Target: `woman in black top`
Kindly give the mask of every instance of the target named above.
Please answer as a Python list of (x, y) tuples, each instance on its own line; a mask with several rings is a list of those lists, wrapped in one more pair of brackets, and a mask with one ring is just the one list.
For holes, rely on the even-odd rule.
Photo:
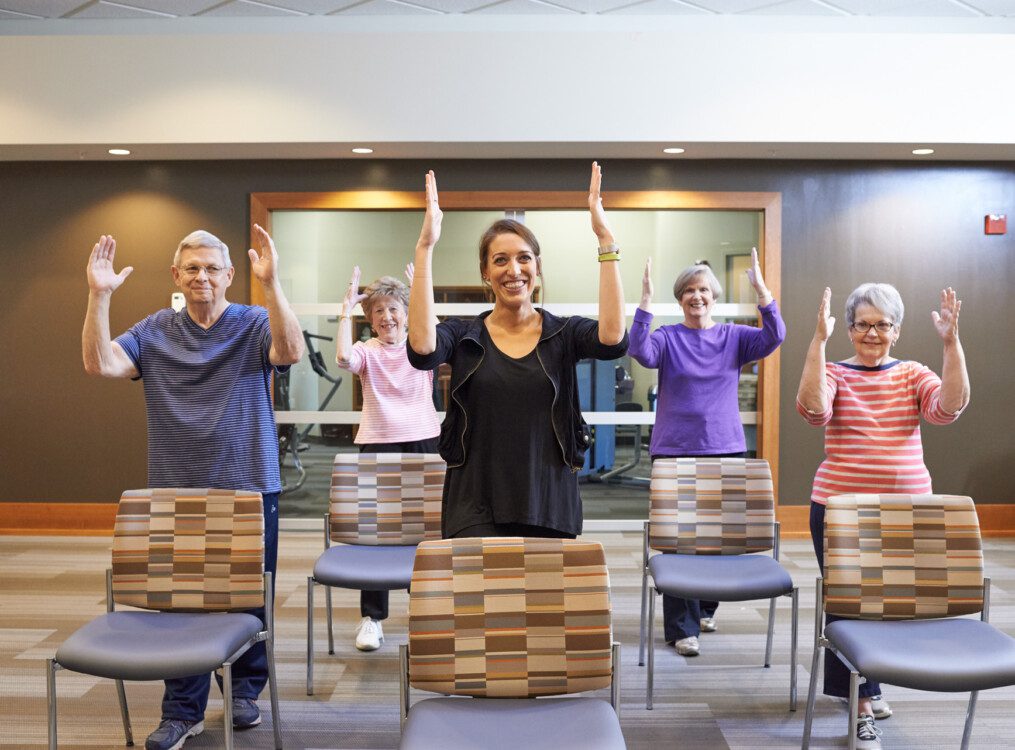
[(577, 317), (560, 318), (534, 306), (531, 298), (541, 275), (540, 248), (535, 236), (522, 223), (501, 219), (486, 231), (480, 241), (480, 274), (494, 296), (494, 309), (473, 319), (435, 323), (431, 267), (432, 251), (439, 238), (442, 218), (433, 171), (426, 175), (427, 210), (415, 255), (415, 272), (410, 296), (408, 357), (418, 369), (430, 369), (446, 361), (452, 368), (449, 404), (440, 437), (440, 453), (449, 464), (444, 486), (443, 529), (445, 537), (506, 535), (574, 537), (581, 532), (582, 516), (577, 478), (588, 444), (588, 432), (579, 408), (575, 364), (583, 358), (615, 359), (627, 351), (623, 298), (618, 265), (620, 251), (608, 226), (600, 195), (601, 169), (593, 162), (589, 198), (591, 222), (600, 250), (599, 321)]

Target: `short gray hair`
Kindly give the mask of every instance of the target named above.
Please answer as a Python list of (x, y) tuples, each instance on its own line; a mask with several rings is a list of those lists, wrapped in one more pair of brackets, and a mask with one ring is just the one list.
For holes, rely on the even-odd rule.
[(904, 315), (904, 305), (900, 295), (896, 288), (890, 284), (869, 282), (860, 285), (850, 294), (846, 301), (845, 308), (847, 325), (852, 326), (855, 321), (855, 313), (858, 306), (864, 304), (874, 307), (896, 326), (901, 326)]
[(710, 266), (703, 264), (695, 264), (684, 269), (678, 276), (674, 283), (673, 290), (674, 297), (679, 301), (683, 293), (686, 289), (698, 276), (703, 276), (711, 288), (714, 298), (717, 299), (722, 295), (722, 289), (721, 284)]
[(365, 316), (369, 317), (373, 306), (377, 300), (386, 297), (391, 297), (399, 301), (407, 312), (409, 301), (409, 290), (407, 286), (396, 278), (389, 276), (382, 276), (371, 283), (364, 291), (367, 296), (361, 304)]
[(204, 230), (197, 230), (187, 235), (179, 244), (174, 255), (173, 261), (173, 265), (178, 267), (181, 255), (184, 250), (201, 248), (205, 247), (219, 250), (223, 260), (224, 267), (228, 268), (232, 266), (227, 245), (214, 235)]

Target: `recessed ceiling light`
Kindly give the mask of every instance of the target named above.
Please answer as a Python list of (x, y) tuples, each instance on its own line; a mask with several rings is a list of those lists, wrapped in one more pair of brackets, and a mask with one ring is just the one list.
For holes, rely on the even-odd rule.
[(373, 154), (373, 148), (361, 147), (357, 147), (351, 149), (353, 153), (360, 154)]
[(123, 156), (130, 155), (131, 151), (127, 149), (119, 148), (112, 148), (108, 150), (109, 155), (119, 156)]
[(681, 154), (685, 152), (685, 149), (678, 147), (669, 147), (663, 149), (663, 152), (667, 154)]
[(921, 156), (934, 154), (935, 150), (931, 148), (919, 148), (911, 150), (913, 155)]

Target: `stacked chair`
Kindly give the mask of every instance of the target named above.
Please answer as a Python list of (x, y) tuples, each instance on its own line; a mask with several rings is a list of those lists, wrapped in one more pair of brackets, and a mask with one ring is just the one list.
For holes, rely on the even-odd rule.
[(331, 587), (372, 591), (409, 589), (417, 545), (424, 539), (440, 539), (442, 492), (446, 465), (439, 455), (403, 453), (340, 453), (335, 456), (331, 482), (329, 512), (325, 518), (324, 551), (316, 561), (312, 576), (308, 577), (307, 606), (307, 695), (313, 695), (313, 600), (315, 584), (325, 585), (328, 652), (334, 654)]
[[(114, 531), (111, 570), (107, 571), (107, 612), (74, 632), (47, 662), (49, 748), (57, 748), (56, 671), (63, 669), (116, 680), (127, 746), (133, 742), (123, 680), (151, 681), (185, 677), (222, 669), (225, 748), (232, 750), (231, 665), (249, 648), (261, 640), (266, 643), (275, 748), (282, 748), (274, 660), (271, 574), (264, 572), (264, 528), (262, 499), (259, 493), (210, 489), (144, 489), (124, 492), (119, 502)], [(244, 611), (264, 606), (266, 622)], [(116, 604), (145, 610), (115, 611)]]
[[(790, 666), (790, 710), (796, 710), (796, 659), (798, 624), (798, 589), (778, 560), (779, 546), (779, 527), (774, 514), (774, 492), (769, 464), (763, 459), (725, 458), (677, 458), (656, 460), (652, 466), (649, 521), (645, 524), (639, 665), (644, 665), (646, 641), (648, 646), (646, 709), (652, 709), (654, 676), (654, 623), (656, 594), (723, 602), (770, 599), (764, 667), (770, 667), (773, 639), (776, 598), (788, 595), (792, 603), (792, 620)], [(664, 554), (650, 556), (650, 548)], [(756, 554), (771, 551), (773, 555)]]
[[(857, 711), (859, 684), (864, 678), (923, 691), (971, 692), (961, 746), (968, 748), (979, 690), (1015, 685), (1015, 640), (988, 624), (990, 580), (984, 577), (979, 524), (973, 501), (967, 497), (939, 495), (859, 494), (829, 497), (824, 530), (824, 577), (818, 577), (814, 648), (802, 748), (809, 747), (817, 682), (819, 652), (823, 647), (835, 653), (851, 671), (848, 722), (849, 749), (854, 750), (856, 738), (852, 723)], [(822, 626), (825, 613), (847, 618)], [(980, 614), (979, 620), (960, 616)]]
[[(497, 537), (425, 541), (418, 546), (410, 593), (408, 645), (400, 647), (401, 677), (402, 750), (461, 750), (481, 748), (485, 750), (621, 750), (626, 747), (619, 725), (619, 645), (612, 642), (608, 576), (602, 544), (577, 540)], [(595, 697), (552, 697), (610, 687), (610, 703)], [(409, 686), (451, 697), (423, 699), (410, 706)]]

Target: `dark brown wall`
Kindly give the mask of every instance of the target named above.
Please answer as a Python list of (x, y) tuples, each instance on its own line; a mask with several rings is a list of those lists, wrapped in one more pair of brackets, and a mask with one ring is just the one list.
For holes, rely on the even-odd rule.
[[(443, 189), (583, 189), (589, 168), (583, 161), (324, 162), (0, 163), (0, 261), (0, 318), (9, 367), (1, 396), (0, 450), (5, 471), (0, 500), (114, 500), (124, 487), (145, 484), (145, 421), (140, 385), (85, 377), (80, 363), (80, 332), (87, 296), (84, 267), (91, 245), (101, 233), (113, 233), (118, 241), (118, 264), (134, 264), (136, 271), (113, 298), (113, 335), (167, 301), (173, 288), (168, 269), (178, 238), (199, 226), (220, 235), (231, 247), (238, 270), (231, 299), (246, 301), (249, 277), (244, 259), (249, 192), (360, 189), (419, 190), (425, 168), (436, 168)], [(839, 324), (828, 353), (835, 359), (851, 355), (840, 312), (846, 294), (861, 281), (886, 280), (898, 286), (908, 308), (897, 355), (921, 361), (940, 372), (942, 349), (929, 320), (943, 286), (954, 285), (964, 302), (961, 329), (972, 380), (973, 400), (965, 415), (953, 426), (924, 428), (924, 446), (937, 491), (971, 494), (980, 502), (1015, 502), (1015, 440), (1007, 368), (1014, 362), (1015, 306), (1009, 307), (1015, 280), (1015, 230), (1004, 237), (983, 236), (983, 215), (1000, 212), (1015, 218), (1015, 165), (869, 164), (846, 162), (701, 162), (672, 160), (607, 162), (604, 167), (606, 189), (774, 190), (783, 194), (782, 305), (789, 332), (782, 351), (781, 501), (806, 502), (813, 473), (822, 456), (821, 431), (806, 426), (793, 410), (797, 381), (823, 286), (831, 285)]]

